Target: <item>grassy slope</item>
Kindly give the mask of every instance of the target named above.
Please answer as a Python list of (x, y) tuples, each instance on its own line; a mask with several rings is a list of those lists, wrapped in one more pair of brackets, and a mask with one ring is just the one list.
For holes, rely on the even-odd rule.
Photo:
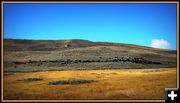
[[(7, 39), (9, 40), (4, 40), (4, 65), (5, 71), (35, 71), (50, 70), (83, 69), (99, 69), (122, 68), (148, 68), (171, 67), (176, 67), (176, 51), (159, 49), (134, 45), (126, 44), (115, 43), (99, 42), (94, 42), (83, 40), (72, 40), (50, 41), (44, 41), (22, 40), (13, 40)], [(38, 66), (35, 64), (16, 65), (12, 63), (17, 61), (22, 62), (26, 62), (30, 60), (33, 61), (42, 61), (65, 60), (69, 59), (74, 60), (95, 60), (100, 59), (105, 60), (110, 59), (116, 57), (142, 57), (148, 60), (160, 62), (162, 63), (162, 65), (146, 64), (141, 64), (126, 62), (104, 62), (82, 63), (78, 63), (74, 64), (62, 65), (59, 63), (50, 63), (52, 62), (43, 63), (42, 65)], [(63, 46), (66, 44), (70, 44), (70, 47), (66, 48)]]

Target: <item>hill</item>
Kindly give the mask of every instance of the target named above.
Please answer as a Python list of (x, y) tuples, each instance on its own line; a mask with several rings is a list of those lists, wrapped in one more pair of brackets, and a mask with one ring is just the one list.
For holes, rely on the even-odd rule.
[(4, 71), (13, 71), (24, 72), (31, 71), (54, 70), (58, 70), (81, 69), (105, 69), (136, 68), (149, 68), (172, 67), (176, 67), (176, 50), (170, 50), (160, 49), (148, 47), (129, 44), (116, 43), (104, 42), (94, 42), (86, 40), (75, 39), (69, 40), (31, 40), (9, 39), (4, 39)]
[[(21, 50), (30, 51), (48, 51), (64, 49), (66, 48), (65, 45), (68, 44), (69, 46), (69, 48), (87, 47), (96, 46), (118, 46), (130, 48), (137, 49), (141, 49), (158, 50), (162, 50), (162, 49), (153, 48), (149, 47), (142, 46), (130, 44), (115, 43), (107, 42), (94, 42), (86, 40), (77, 39), (67, 40), (32, 40), (16, 39), (4, 39), (4, 50), (7, 51), (23, 51)], [(165, 51), (172, 51), (170, 50), (163, 50)]]
[(49, 51), (56, 50), (60, 49), (65, 48), (65, 44), (69, 44), (73, 47), (84, 47), (93, 46), (94, 44), (93, 42), (85, 40), (29, 40), (13, 39), (15, 40), (11, 39), (5, 39), (4, 42), (4, 47), (5, 51), (23, 51), (21, 50), (30, 51)]

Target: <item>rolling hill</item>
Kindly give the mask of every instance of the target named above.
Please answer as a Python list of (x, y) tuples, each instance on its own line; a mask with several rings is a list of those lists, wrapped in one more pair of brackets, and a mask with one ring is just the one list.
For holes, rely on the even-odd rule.
[(4, 70), (7, 71), (19, 72), (38, 71), (54, 70), (89, 69), (110, 69), (133, 68), (151, 68), (172, 67), (176, 67), (176, 51), (172, 50), (160, 49), (148, 47), (129, 44), (116, 43), (104, 42), (94, 42), (86, 40), (75, 39), (69, 40), (32, 40), (10, 39), (4, 39)]

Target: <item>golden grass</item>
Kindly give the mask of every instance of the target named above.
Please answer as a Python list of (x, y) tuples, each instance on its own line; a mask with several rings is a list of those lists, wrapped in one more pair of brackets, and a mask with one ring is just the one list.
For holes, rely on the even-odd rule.
[[(4, 100), (19, 99), (35, 99), (39, 100), (41, 99), (43, 100), (74, 99), (120, 99), (164, 99), (165, 88), (176, 88), (176, 72), (177, 74), (176, 68), (160, 68), (158, 69), (130, 69), (108, 70), (90, 70), (68, 71), (47, 71), (43, 72), (25, 73), (4, 73), (4, 90), (3, 92)], [(80, 79), (93, 80), (97, 80), (98, 82), (74, 85), (48, 85), (49, 82), (59, 80), (68, 80), (70, 79)], [(43, 80), (30, 82), (17, 81), (18, 79), (22, 79), (25, 78), (43, 78)]]

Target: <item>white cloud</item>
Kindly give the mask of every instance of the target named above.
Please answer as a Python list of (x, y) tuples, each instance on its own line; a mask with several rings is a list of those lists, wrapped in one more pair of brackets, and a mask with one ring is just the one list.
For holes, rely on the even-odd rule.
[(151, 47), (157, 48), (170, 49), (170, 43), (167, 41), (163, 39), (152, 39), (151, 42)]

